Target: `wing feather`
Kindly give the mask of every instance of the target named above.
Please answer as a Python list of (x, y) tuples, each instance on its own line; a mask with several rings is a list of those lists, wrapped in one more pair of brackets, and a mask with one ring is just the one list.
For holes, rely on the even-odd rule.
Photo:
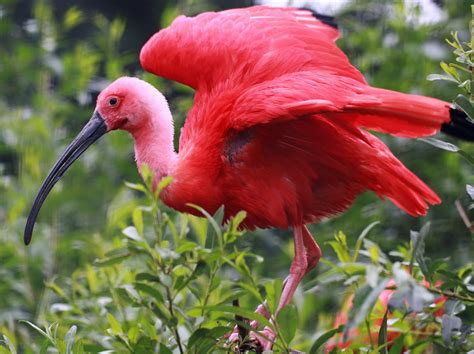
[(261, 6), (215, 12), (207, 12), (191, 18), (180, 16), (167, 28), (156, 33), (143, 47), (139, 58), (144, 69), (157, 75), (177, 81), (196, 89), (215, 86), (218, 81), (230, 80), (238, 84), (243, 82), (256, 83), (271, 79), (286, 73), (304, 70), (324, 70), (352, 78), (360, 82), (365, 82), (360, 72), (351, 65), (345, 55), (334, 43), (338, 36), (338, 31), (315, 18), (310, 11), (287, 8), (273, 8)]
[(437, 99), (421, 96), (401, 93), (372, 87), (348, 77), (344, 77), (321, 71), (308, 71), (288, 74), (252, 87), (237, 99), (230, 117), (231, 125), (235, 130), (243, 130), (255, 125), (295, 119), (320, 114), (330, 114), (333, 119), (342, 120), (356, 127), (362, 127), (402, 137), (416, 137), (432, 135), (439, 131), (443, 123), (449, 122), (450, 117), (449, 110), (451, 104)]

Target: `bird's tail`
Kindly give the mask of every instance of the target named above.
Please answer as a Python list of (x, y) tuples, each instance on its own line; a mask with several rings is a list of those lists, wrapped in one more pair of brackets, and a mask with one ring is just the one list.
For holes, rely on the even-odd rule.
[(474, 141), (474, 125), (468, 118), (465, 113), (452, 107), (450, 103), (433, 98), (422, 96), (402, 93), (378, 88), (368, 87), (368, 94), (376, 99), (373, 104), (361, 106), (353, 105), (344, 111), (351, 113), (354, 124), (369, 129), (397, 136), (412, 138), (433, 135), (441, 131), (445, 133), (465, 140)]
[(387, 198), (400, 208), (413, 216), (418, 216), (425, 215), (429, 206), (439, 204), (441, 201), (437, 194), (433, 191), (419, 178), (407, 168), (393, 155), (385, 144), (378, 138), (370, 134), (366, 133), (371, 146), (376, 156), (377, 164), (373, 165), (369, 162), (367, 166), (370, 176), (370, 188), (382, 199)]
[(464, 112), (460, 110), (455, 108), (450, 108), (450, 122), (442, 124), (441, 131), (444, 133), (461, 139), (474, 142), (474, 124), (467, 116)]

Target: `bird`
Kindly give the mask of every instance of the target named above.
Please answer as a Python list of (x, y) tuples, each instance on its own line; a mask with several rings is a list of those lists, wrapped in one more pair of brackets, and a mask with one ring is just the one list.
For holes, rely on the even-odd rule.
[[(242, 225), (244, 229), (267, 228), (292, 229), (295, 253), (277, 311), (288, 304), (303, 276), (317, 265), (322, 251), (306, 226), (345, 212), (361, 192), (372, 191), (382, 199), (388, 199), (411, 216), (424, 216), (429, 206), (440, 203), (440, 197), (401, 163), (372, 131), (408, 138), (431, 136), (441, 131), (465, 140), (474, 140), (474, 126), (462, 112), (447, 102), (434, 98), (402, 93), (370, 86), (335, 43), (340, 34), (333, 19), (305, 9), (256, 6), (215, 12), (205, 12), (194, 17), (178, 16), (168, 28), (160, 30), (147, 41), (140, 52), (140, 63), (145, 70), (163, 78), (176, 81), (195, 89), (195, 98), (180, 135), (178, 152), (173, 145), (173, 119), (166, 99), (154, 86), (138, 78), (120, 77), (100, 93), (91, 119), (55, 163), (43, 183), (33, 204), (25, 226), (24, 243), (30, 243), (36, 217), (49, 192), (69, 167), (89, 146), (106, 133), (116, 130), (127, 130), (133, 138), (136, 162), (139, 171), (145, 164), (152, 170), (156, 183), (167, 176), (173, 179), (160, 193), (163, 203), (179, 211), (202, 216), (191, 204), (198, 205), (211, 214), (224, 205), (224, 222), (243, 209), (247, 215)], [(271, 329), (266, 328), (254, 338), (264, 349), (271, 349), (275, 336)], [(263, 303), (256, 311), (269, 316)]]

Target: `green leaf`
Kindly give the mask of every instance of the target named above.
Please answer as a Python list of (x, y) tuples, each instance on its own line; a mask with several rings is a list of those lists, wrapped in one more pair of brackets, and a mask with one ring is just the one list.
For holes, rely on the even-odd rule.
[(288, 304), (280, 310), (278, 314), (276, 319), (279, 327), (279, 333), (283, 338), (285, 342), (289, 345), (295, 336), (297, 324), (297, 312), (295, 306), (291, 304)]
[(468, 98), (463, 95), (459, 94), (455, 99), (454, 102), (458, 108), (462, 110), (468, 117), (472, 124), (473, 122), (474, 124), (474, 108)]
[(468, 153), (463, 150), (459, 150), (459, 155), (461, 156), (472, 165), (474, 165), (474, 156)]
[(308, 354), (316, 354), (320, 351), (317, 350), (323, 345), (331, 338), (335, 335), (342, 332), (344, 328), (343, 324), (337, 328), (333, 329), (332, 329), (324, 333), (318, 337), (311, 347)]
[(141, 235), (138, 231), (134, 226), (129, 226), (122, 230), (122, 233), (130, 239), (134, 241), (141, 241), (142, 239)]
[(451, 65), (444, 63), (446, 62), (441, 62), (440, 65), (444, 72), (455, 79), (458, 83), (459, 81), (459, 75), (454, 67), (450, 66)]
[(438, 148), (444, 150), (451, 152), (458, 152), (461, 150), (455, 145), (447, 142), (434, 138), (418, 138), (417, 140), (425, 142)]
[(48, 350), (50, 346), (51, 342), (47, 339), (48, 340), (45, 340), (41, 346), (40, 353), (41, 354), (47, 354)]
[(78, 340), (75, 345), (73, 350), (73, 354), (84, 354), (84, 345), (82, 340)]
[(341, 231), (339, 231), (336, 235), (335, 237), (336, 241), (329, 241), (328, 244), (332, 247), (338, 258), (341, 263), (346, 263), (351, 261), (349, 253), (349, 250), (347, 246), (346, 238), (345, 234)]
[(73, 351), (75, 334), (76, 334), (77, 328), (74, 324), (68, 331), (66, 334), (65, 338), (66, 344), (66, 354), (73, 354), (72, 351)]
[(92, 293), (96, 293), (98, 288), (98, 281), (96, 273), (93, 268), (90, 264), (87, 264), (86, 267), (86, 276), (88, 285), (91, 292)]
[(197, 217), (193, 215), (188, 215), (188, 217), (191, 227), (196, 235), (198, 241), (200, 245), (204, 247), (206, 242), (208, 226), (208, 221), (205, 219)]
[(278, 278), (265, 284), (266, 298), (271, 313), (276, 313), (277, 308), (279, 304), (280, 299), (283, 288), (283, 282), (282, 280)]
[(368, 285), (365, 285), (357, 290), (353, 298), (352, 307), (349, 312), (348, 321), (344, 331), (344, 341), (347, 341), (349, 330), (355, 327), (367, 316), (369, 312), (373, 307), (377, 300), (381, 292), (385, 289), (388, 279), (384, 279), (374, 288)]
[(405, 334), (402, 334), (394, 340), (390, 349), (389, 354), (399, 354), (403, 352)]
[(99, 260), (95, 260), (93, 263), (94, 266), (101, 267), (107, 267), (115, 265), (122, 262), (126, 259), (132, 255), (129, 253), (125, 253), (114, 257), (107, 258)]
[(199, 247), (195, 242), (189, 241), (185, 240), (187, 241), (182, 242), (176, 249), (176, 252), (180, 254), (191, 251), (195, 250), (198, 246)]
[(362, 232), (359, 236), (356, 243), (352, 259), (352, 262), (356, 262), (358, 257), (359, 252), (365, 238), (374, 227), (380, 223), (379, 221), (375, 221), (368, 225)]
[(240, 226), (240, 225), (245, 219), (247, 215), (248, 214), (244, 211), (240, 211), (231, 219), (232, 227), (236, 229)]
[(106, 313), (106, 318), (108, 322), (111, 327), (111, 330), (112, 334), (116, 335), (120, 335), (123, 334), (123, 331), (121, 326), (117, 319), (109, 312)]
[(467, 184), (466, 187), (466, 191), (470, 197), (472, 201), (473, 199), (474, 201), (474, 187), (471, 185)]
[(159, 282), (159, 277), (149, 273), (140, 273), (135, 276), (135, 280), (138, 281), (144, 281), (155, 282)]
[(73, 6), (66, 11), (63, 22), (64, 27), (68, 30), (73, 28), (75, 27), (83, 21), (84, 17), (82, 11), (75, 6)]
[(50, 282), (45, 282), (45, 286), (51, 290), (56, 294), (61, 297), (65, 299), (68, 299), (66, 294), (65, 293), (54, 281), (48, 281)]
[(160, 344), (159, 348), (159, 353), (162, 354), (173, 354), (173, 351), (166, 346), (165, 344), (161, 343)]
[(154, 194), (156, 199), (157, 198), (158, 198), (162, 190), (166, 187), (172, 182), (173, 178), (172, 176), (167, 176), (163, 178), (162, 178), (158, 184)]
[(164, 302), (164, 298), (160, 291), (147, 284), (143, 283), (135, 282), (134, 286), (136, 290), (141, 291), (147, 294), (152, 296), (153, 298), (159, 302), (163, 303)]
[(202, 353), (206, 352), (202, 347), (209, 343), (215, 344), (217, 340), (230, 331), (231, 330), (227, 327), (222, 326), (218, 326), (211, 329), (207, 328), (200, 328), (195, 331), (190, 337), (188, 341), (188, 350), (196, 346), (195, 353)]
[(134, 209), (132, 216), (133, 223), (139, 235), (141, 236), (145, 235), (144, 234), (143, 213), (141, 208), (139, 207), (138, 207)]
[(141, 300), (136, 290), (130, 285), (122, 285), (124, 286), (117, 287), (115, 291), (118, 296), (125, 301), (129, 303), (131, 303), (135, 305), (139, 304), (140, 300)]
[(442, 317), (442, 336), (444, 344), (449, 347), (451, 345), (453, 333), (455, 331), (459, 331), (461, 328), (462, 322), (460, 318), (456, 316), (444, 314)]
[(434, 74), (430, 74), (425, 78), (429, 81), (434, 81), (438, 80), (454, 82), (454, 83), (458, 83), (459, 82), (455, 79), (447, 75)]
[(378, 336), (378, 340), (379, 354), (388, 354), (388, 345), (387, 340), (388, 342), (387, 326), (387, 322), (388, 310), (387, 310), (384, 315), (379, 332)]
[(9, 338), (5, 335), (3, 335), (3, 340), (4, 342), (7, 346), (11, 354), (16, 354), (17, 352), (13, 344)]
[(126, 182), (125, 183), (125, 184), (128, 188), (145, 193), (146, 195), (147, 191), (144, 185), (142, 184), (137, 184)]
[(415, 260), (417, 261), (420, 266), (420, 268), (425, 276), (429, 275), (428, 274), (428, 268), (424, 259), (424, 253), (425, 247), (424, 240), (429, 231), (430, 227), (430, 223), (428, 221), (422, 228), (419, 232), (414, 231), (410, 231), (411, 244), (412, 248), (411, 253), (409, 269), (410, 274), (413, 274), (413, 268)]
[(42, 335), (46, 338), (48, 339), (51, 344), (54, 344), (54, 338), (53, 338), (46, 332), (39, 327), (32, 323), (32, 322), (25, 320), (21, 320), (19, 321), (27, 324), (33, 328)]
[(187, 206), (191, 207), (197, 210), (203, 214), (207, 219), (214, 230), (216, 238), (220, 248), (222, 248), (222, 232), (220, 227), (217, 223), (216, 221), (206, 210), (199, 206), (188, 202)]
[[(239, 307), (221, 305), (217, 306), (210, 306), (203, 308), (210, 312), (220, 312), (229, 313), (240, 316), (246, 319), (251, 320), (255, 320), (261, 324), (269, 327), (273, 328), (272, 323), (262, 315)], [(199, 308), (202, 309), (202, 307)]]
[(134, 344), (135, 342), (136, 344), (139, 337), (139, 329), (137, 325), (132, 325), (128, 331), (127, 336), (129, 341)]
[(190, 349), (197, 344), (200, 339), (203, 338), (207, 337), (210, 331), (210, 329), (206, 328), (198, 328), (197, 330), (192, 333), (188, 340), (188, 348)]
[[(245, 289), (248, 294), (253, 296), (259, 303), (262, 303), (264, 300), (256, 287), (252, 284), (248, 284), (243, 282), (239, 282), (238, 285), (243, 289)], [(268, 292), (267, 294), (267, 300), (268, 298)]]

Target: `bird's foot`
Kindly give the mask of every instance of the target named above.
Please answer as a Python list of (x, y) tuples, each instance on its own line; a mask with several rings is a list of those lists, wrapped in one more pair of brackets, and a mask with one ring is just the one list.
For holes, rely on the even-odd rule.
[(272, 349), (276, 336), (272, 329), (266, 327), (261, 331), (254, 331), (242, 338), (237, 329), (234, 329), (234, 332), (229, 336), (228, 340), (229, 346), (233, 352), (240, 353), (249, 352), (247, 351), (258, 353), (264, 353), (264, 352)]
[[(248, 322), (248, 326), (242, 327), (244, 326), (236, 325), (227, 340), (228, 345), (229, 343), (229, 348), (233, 348), (233, 351), (238, 352), (252, 351), (254, 352), (261, 353), (266, 350), (271, 350), (276, 336), (270, 328), (266, 327), (261, 331), (255, 330), (259, 327), (259, 323), (255, 320)], [(268, 319), (271, 316), (266, 307), (266, 303), (265, 303), (258, 306), (255, 312), (263, 316)]]

